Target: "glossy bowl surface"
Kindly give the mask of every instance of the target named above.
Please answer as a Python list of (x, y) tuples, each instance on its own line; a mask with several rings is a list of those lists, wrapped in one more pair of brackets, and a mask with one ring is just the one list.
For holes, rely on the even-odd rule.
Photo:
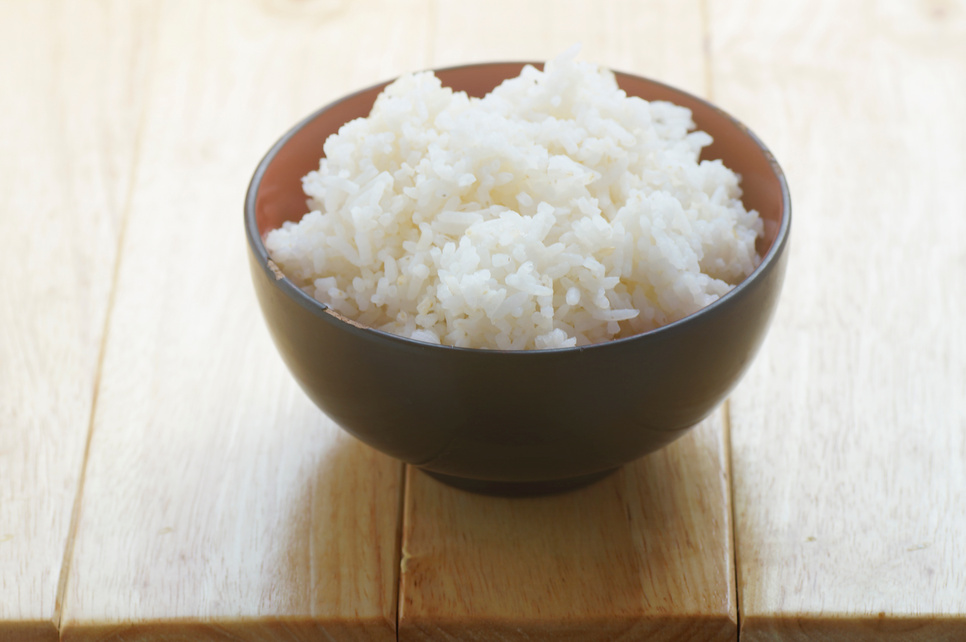
[[(539, 351), (499, 351), (430, 345), (361, 326), (340, 316), (301, 291), (271, 263), (261, 237), (286, 221), (299, 220), (307, 210), (300, 177), (317, 168), (326, 138), (349, 120), (366, 115), (386, 82), (354, 94), (312, 113), (275, 144), (256, 169), (245, 201), (245, 222), (254, 287), (279, 354), (310, 398), (341, 427), (376, 449), (414, 465), (451, 484), (485, 493), (541, 493), (587, 483), (676, 439), (708, 415), (724, 400), (748, 367), (763, 340), (779, 296), (785, 268), (791, 209), (788, 189), (783, 173), (769, 151), (748, 129), (722, 111), (697, 97), (644, 78), (617, 72), (618, 83), (629, 94), (652, 100), (667, 100), (691, 108), (696, 125), (715, 138), (701, 158), (719, 159), (742, 176), (743, 203), (761, 213), (766, 227), (757, 249), (764, 259), (754, 273), (720, 300), (688, 317), (648, 333), (593, 346)], [(505, 79), (518, 75), (524, 63), (492, 63), (436, 70), (444, 84), (480, 97)]]

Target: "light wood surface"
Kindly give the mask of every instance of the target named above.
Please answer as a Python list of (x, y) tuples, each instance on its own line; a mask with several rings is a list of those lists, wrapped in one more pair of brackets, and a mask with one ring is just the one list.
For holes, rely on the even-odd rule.
[(484, 497), (449, 488), (416, 470), (408, 470), (401, 566), (399, 640), (734, 640), (737, 629), (725, 432), (719, 413), (670, 446), (624, 468), (601, 482), (571, 493), (542, 498), (518, 499)]
[[(921, 2), (581, 1), (321, 0), (6, 2), (0, 1), (0, 488), (0, 641), (185, 639), (394, 640), (418, 640), (963, 640), (966, 636), (966, 256), (962, 187), (966, 166), (966, 2), (951, 0)], [(242, 200), (252, 170), (271, 143), (302, 116), (341, 95), (410, 70), (475, 61), (548, 58), (580, 40), (584, 59), (656, 78), (711, 99), (744, 121), (764, 139), (788, 173), (795, 213), (786, 289), (766, 347), (728, 405), (684, 439), (589, 488), (557, 497), (522, 500), (485, 498), (452, 490), (357, 443), (317, 412), (292, 381), (270, 343), (249, 283), (241, 221)]]
[[(401, 465), (353, 441), (319, 413), (297, 388), (272, 347), (252, 293), (242, 230), (241, 203), (253, 168), (274, 139), (306, 112), (360, 85), (424, 63), (423, 58), (345, 59), (337, 55), (371, 18), (371, 9), (333, 15), (331, 7), (237, 3), (158, 3), (150, 20), (159, 44), (148, 52), (149, 101), (140, 129), (140, 152), (121, 250), (120, 269), (93, 426), (85, 486), (64, 599), (62, 629), (65, 639), (145, 639), (179, 635), (187, 625), (192, 638), (297, 639), (394, 640)], [(419, 31), (402, 16), (368, 37), (380, 41)]]
[(0, 640), (56, 640), (58, 589), (83, 462), (117, 252), (117, 242), (130, 187), (135, 150), (135, 122), (143, 85), (137, 55), (143, 41), (148, 40), (132, 10), (91, 2), (85, 9), (53, 2), (6, 4), (0, 10), (0, 221), (0, 473)]
[[(579, 42), (582, 48), (581, 58), (619, 70), (659, 79), (691, 93), (702, 96), (706, 83), (702, 0), (680, 0), (676, 2), (657, 0), (612, 0), (596, 3), (574, 0), (523, 2), (516, 0), (488, 0), (484, 2), (467, 2), (463, 0), (437, 0), (433, 18), (432, 67), (467, 63), (506, 60), (545, 60), (560, 54)], [(473, 24), (473, 29), (457, 28)]]
[(966, 287), (966, 221), (961, 197), (966, 170), (966, 5), (948, 2), (851, 4), (803, 2), (714, 3), (712, 52), (715, 101), (756, 128), (785, 166), (793, 192), (793, 238), (786, 289), (766, 348), (731, 403), (742, 640), (966, 640)]

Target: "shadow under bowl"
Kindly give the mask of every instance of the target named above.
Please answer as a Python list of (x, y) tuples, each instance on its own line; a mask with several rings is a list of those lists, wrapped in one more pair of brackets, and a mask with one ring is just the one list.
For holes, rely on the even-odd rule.
[[(312, 113), (278, 141), (260, 163), (251, 182), (245, 204), (245, 224), (255, 290), (274, 342), (294, 377), (315, 404), (344, 429), (372, 447), (415, 466), (452, 485), (479, 492), (502, 494), (534, 494), (558, 491), (595, 481), (618, 467), (670, 443), (710, 414), (737, 384), (762, 343), (778, 300), (784, 274), (791, 210), (788, 187), (782, 171), (767, 148), (742, 124), (702, 99), (642, 77), (617, 72), (618, 83), (630, 96), (669, 101), (690, 108), (697, 127), (715, 138), (701, 159), (719, 159), (742, 176), (743, 203), (763, 216), (765, 231), (757, 246), (763, 260), (754, 273), (715, 303), (685, 318), (648, 333), (586, 347), (533, 351), (502, 351), (430, 345), (358, 325), (305, 294), (278, 271), (264, 247), (263, 235), (287, 221), (299, 221), (307, 210), (300, 177), (317, 168), (325, 140), (349, 120), (367, 115), (386, 82), (354, 94)], [(444, 85), (481, 97), (505, 79), (518, 75), (525, 63), (491, 63), (436, 70)]]

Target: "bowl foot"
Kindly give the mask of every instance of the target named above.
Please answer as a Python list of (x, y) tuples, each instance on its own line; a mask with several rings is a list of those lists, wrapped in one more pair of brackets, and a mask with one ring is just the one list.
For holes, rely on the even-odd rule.
[(606, 477), (616, 471), (620, 467), (584, 475), (562, 479), (539, 481), (494, 481), (459, 477), (422, 469), (425, 473), (450, 486), (475, 493), (488, 495), (512, 497), (533, 496), (561, 493), (589, 485)]

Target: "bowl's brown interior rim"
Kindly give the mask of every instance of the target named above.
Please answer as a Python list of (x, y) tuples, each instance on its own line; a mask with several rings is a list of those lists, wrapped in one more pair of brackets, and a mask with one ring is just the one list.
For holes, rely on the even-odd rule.
[[(387, 341), (404, 343), (418, 350), (449, 350), (493, 354), (546, 354), (601, 349), (651, 337), (656, 338), (700, 316), (707, 315), (740, 295), (741, 291), (766, 271), (771, 270), (786, 246), (790, 229), (792, 208), (789, 189), (785, 175), (773, 154), (754, 132), (736, 118), (700, 97), (651, 79), (614, 70), (620, 84), (627, 82), (649, 87), (662, 97), (648, 99), (666, 100), (677, 97), (720, 119), (725, 118), (756, 149), (767, 164), (780, 192), (779, 222), (765, 233), (773, 237), (757, 268), (729, 292), (713, 303), (689, 315), (648, 332), (601, 343), (570, 348), (510, 351), (459, 347), (425, 343), (359, 324), (334, 313), (329, 307), (308, 295), (287, 278), (278, 279), (278, 267), (271, 261), (261, 234), (272, 228), (263, 229), (259, 224), (260, 205), (267, 201), (263, 181), (287, 145), (322, 116), (338, 110), (351, 111), (352, 103), (371, 93), (373, 99), (391, 80), (382, 82), (356, 92), (324, 106), (309, 115), (289, 130), (269, 149), (256, 168), (246, 194), (244, 209), (246, 234), (249, 246), (264, 272), (271, 277), (275, 285), (309, 311), (334, 323), (344, 326), (347, 331), (375, 336)], [(524, 65), (542, 67), (542, 63), (526, 62), (496, 62), (462, 65), (432, 70), (449, 86), (446, 76), (466, 74), (500, 80), (517, 75)], [(321, 154), (315, 154), (316, 165)], [(304, 194), (298, 196), (304, 204)]]

